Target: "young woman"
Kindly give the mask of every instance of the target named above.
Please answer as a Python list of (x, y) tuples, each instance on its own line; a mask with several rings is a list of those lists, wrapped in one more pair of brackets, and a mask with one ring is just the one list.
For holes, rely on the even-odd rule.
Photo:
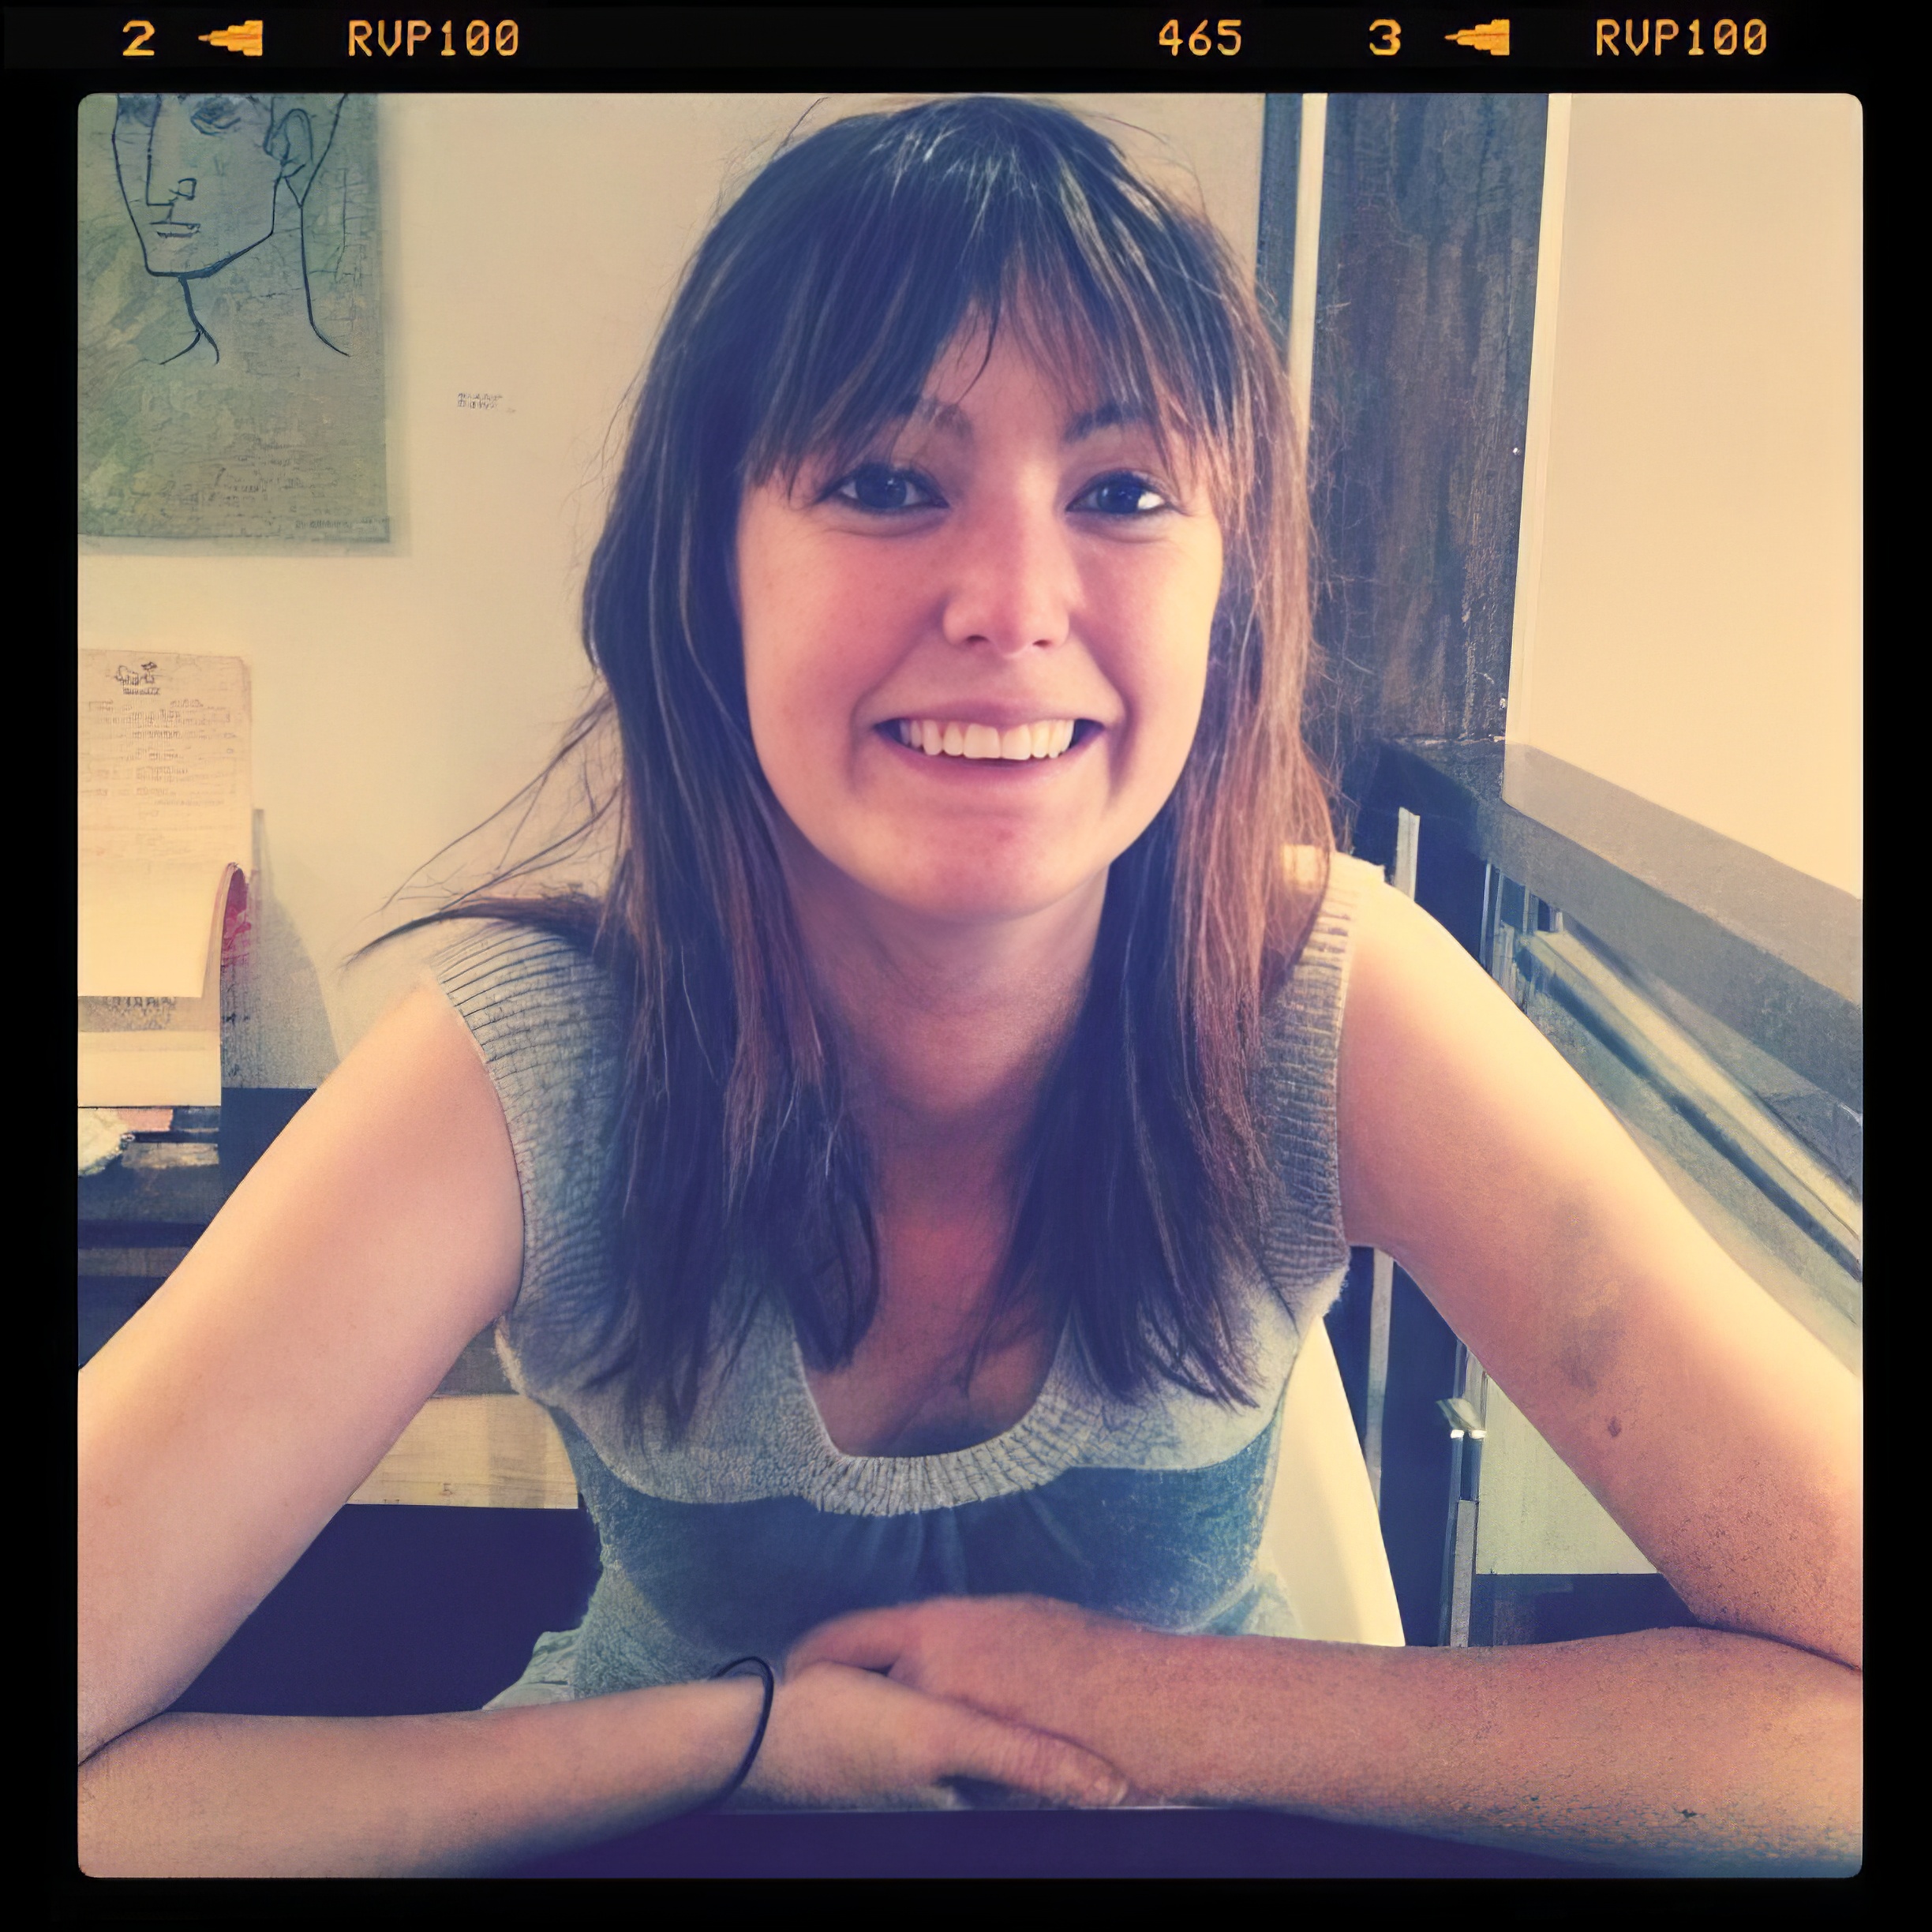
[[(1588, 1091), (1451, 939), (1330, 842), (1297, 718), (1307, 648), (1302, 511), (1275, 359), (1246, 276), (1204, 226), (1135, 180), (1103, 137), (1054, 107), (973, 99), (840, 122), (780, 154), (703, 242), (663, 329), (586, 597), (586, 637), (623, 750), (619, 860), (601, 901), (492, 902), (296, 1118), (170, 1280), (81, 1376), (82, 1863), (93, 1873), (482, 1870), (707, 1802), (728, 1784), (760, 1722), (762, 1683), (710, 1673), (747, 1653), (785, 1661), (740, 1803), (886, 1805), (953, 1803), (964, 1780), (1072, 1804), (1141, 1799), (1275, 1806), (1670, 1870), (1845, 1870), (1859, 1843), (1859, 1513), (1855, 1385), (1709, 1242)], [(1256, 1555), (1288, 1368), (1339, 1286), (1351, 1241), (1389, 1250), (1690, 1605), (1704, 1627), (1509, 1651), (1392, 1649), (1305, 1642)], [(512, 1377), (554, 1413), (603, 1540), (603, 1574), (582, 1627), (545, 1638), (524, 1680), (480, 1713), (335, 1721), (167, 1714), (177, 1697), (380, 1457), (471, 1335), (493, 1320)]]

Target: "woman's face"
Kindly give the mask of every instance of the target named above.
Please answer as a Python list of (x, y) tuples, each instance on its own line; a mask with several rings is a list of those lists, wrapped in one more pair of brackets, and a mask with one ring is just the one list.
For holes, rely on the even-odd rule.
[(852, 468), (831, 474), (807, 465), (790, 490), (777, 479), (746, 494), (736, 557), (750, 721), (761, 765), (781, 806), (811, 852), (863, 893), (904, 911), (961, 924), (1021, 917), (1103, 882), (1107, 867), (1147, 828), (1177, 783), (1197, 727), (1222, 564), (1222, 533), (1199, 482), (1164, 466), (1151, 429), (1098, 396), (1068, 395), (1006, 329), (986, 360), (983, 335), (958, 343), (936, 365), (915, 415)]

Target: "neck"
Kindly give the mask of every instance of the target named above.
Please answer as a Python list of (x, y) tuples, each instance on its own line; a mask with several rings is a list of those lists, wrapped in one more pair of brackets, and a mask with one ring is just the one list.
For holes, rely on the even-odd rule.
[(1013, 1161), (1050, 1067), (1072, 1031), (1086, 988), (1104, 898), (1105, 874), (1056, 905), (1016, 918), (966, 923), (937, 921), (878, 901), (807, 848), (787, 851), (787, 870), (810, 965), (838, 1028), (853, 1102), (878, 1165), (882, 1206), (888, 1213), (946, 1220), (1003, 1207), (1009, 1196)]
[(182, 290), (199, 335), (212, 346), (221, 362), (237, 372), (283, 373), (323, 356), (335, 360), (338, 352), (317, 334), (309, 310), (300, 208), (286, 188), (279, 191), (275, 228), (271, 234), (210, 275), (182, 278)]

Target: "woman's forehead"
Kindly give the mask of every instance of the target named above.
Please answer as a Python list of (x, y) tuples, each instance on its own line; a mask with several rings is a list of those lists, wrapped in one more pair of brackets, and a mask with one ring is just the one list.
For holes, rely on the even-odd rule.
[(1121, 391), (1107, 375), (1086, 364), (1050, 356), (1033, 344), (1009, 334), (989, 344), (983, 330), (958, 338), (936, 359), (918, 395), (896, 415), (895, 421), (909, 429), (970, 440), (975, 421), (988, 402), (988, 374), (996, 373), (1001, 389), (1038, 390), (1069, 443), (1118, 427), (1155, 428), (1159, 406)]
[(1070, 415), (1111, 406), (1134, 407), (1150, 414), (1160, 406), (1163, 398), (1136, 393), (1149, 385), (1136, 379), (1123, 342), (1109, 342), (1092, 319), (1071, 305), (1034, 294), (1009, 301), (994, 319), (970, 313), (936, 356), (926, 380), (926, 393), (934, 393), (935, 384), (964, 385), (973, 382), (994, 358), (1024, 365), (1063, 405)]
[(1064, 444), (1072, 446), (1114, 430), (1144, 431), (1165, 447), (1172, 442), (1190, 451), (1204, 438), (1202, 426), (1191, 422), (1172, 385), (1140, 383), (1071, 331), (1054, 340), (1024, 317), (1009, 316), (994, 330), (981, 320), (963, 326), (935, 358), (915, 396), (904, 399), (882, 426), (899, 433), (970, 440), (987, 402), (988, 373), (997, 369), (1002, 385), (1037, 388)]

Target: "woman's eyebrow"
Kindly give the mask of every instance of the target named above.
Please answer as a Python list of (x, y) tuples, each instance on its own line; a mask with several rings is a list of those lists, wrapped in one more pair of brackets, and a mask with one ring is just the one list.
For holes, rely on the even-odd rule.
[[(1069, 419), (1061, 436), (1064, 446), (1070, 446), (1106, 429), (1119, 426), (1151, 427), (1154, 418), (1148, 410), (1139, 404), (1111, 399), (1076, 414)], [(959, 405), (924, 396), (904, 412), (900, 420), (934, 429), (960, 440), (971, 442), (974, 434), (970, 417)]]
[(940, 431), (960, 441), (970, 442), (973, 436), (972, 423), (965, 411), (957, 403), (942, 402), (931, 397), (923, 397), (902, 413), (900, 421)]
[(1138, 404), (1115, 400), (1106, 402), (1073, 416), (1068, 423), (1061, 439), (1064, 446), (1070, 446), (1103, 430), (1123, 425), (1151, 428), (1153, 420), (1148, 410)]

